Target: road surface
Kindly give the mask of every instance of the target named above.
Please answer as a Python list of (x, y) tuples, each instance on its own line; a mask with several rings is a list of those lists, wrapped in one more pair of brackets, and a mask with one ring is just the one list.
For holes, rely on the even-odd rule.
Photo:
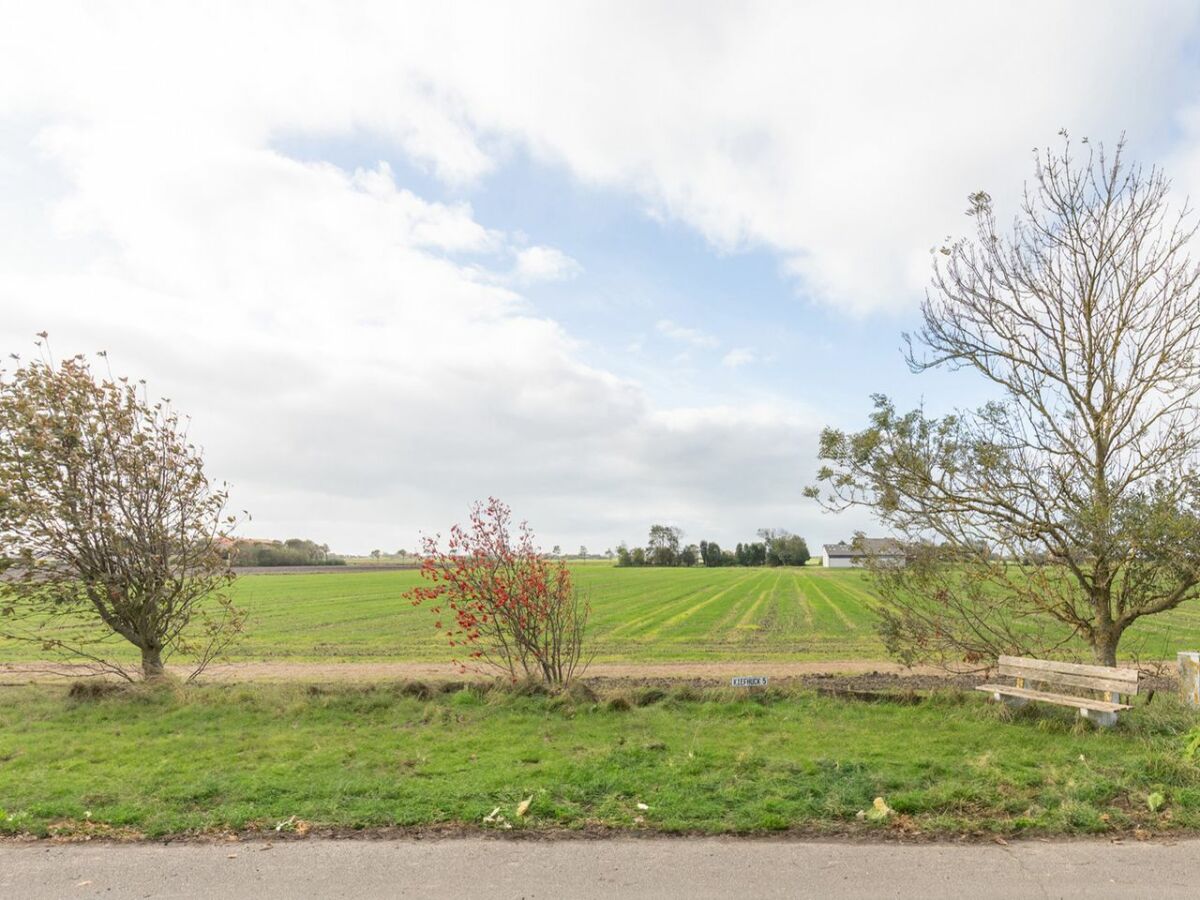
[(911, 844), (679, 838), (544, 840), (512, 840), (471, 837), (416, 840), (311, 840), (278, 842), (139, 844), (0, 844), (0, 896), (33, 900), (41, 898), (289, 898), (456, 897), (519, 898), (628, 897), (665, 898), (750, 897), (879, 898), (1080, 898), (1084, 897), (1193, 898), (1200, 896), (1200, 840), (1113, 843), (1108, 841), (1041, 842), (1033, 840), (999, 844)]

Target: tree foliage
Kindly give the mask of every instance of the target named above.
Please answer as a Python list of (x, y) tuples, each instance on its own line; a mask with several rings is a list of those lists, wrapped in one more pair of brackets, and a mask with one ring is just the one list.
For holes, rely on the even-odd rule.
[(1126, 163), (1120, 143), (1113, 154), (1089, 147), (1081, 163), (1065, 136), (1062, 150), (1038, 153), (1036, 172), (1012, 229), (1002, 234), (986, 192), (969, 198), (976, 236), (939, 249), (920, 332), (908, 341), (908, 361), (914, 372), (935, 368), (973, 371), (998, 391), (999, 398), (977, 410), (930, 418), (922, 409), (900, 414), (886, 397), (877, 396), (868, 428), (858, 433), (826, 429), (819, 445), (829, 507), (867, 506), (912, 548), (907, 568), (876, 568), (887, 647), (904, 659), (983, 659), (1003, 652), (1050, 653), (1081, 635), (1100, 663), (1113, 665), (1121, 636), (1137, 619), (1174, 608), (1200, 591), (1200, 495), (1196, 456), (1200, 445), (1200, 274), (1186, 251), (1195, 231), (1185, 210), (1172, 211), (1164, 174)]
[(770, 566), (805, 566), (810, 558), (808, 547), (805, 538), (780, 530), (775, 532), (767, 546), (766, 564)]
[(584, 653), (590, 603), (574, 586), (569, 569), (563, 562), (552, 562), (536, 549), (533, 533), (527, 523), (521, 523), (513, 535), (510, 507), (493, 497), (486, 502), (473, 505), (468, 526), (453, 525), (445, 551), (438, 536), (424, 538), (421, 575), (430, 584), (417, 587), (404, 594), (416, 606), (427, 602), (436, 618), (435, 627), (447, 641), (449, 647), (465, 656), (464, 661), (490, 665), (512, 678), (535, 678), (556, 686), (566, 685), (586, 668)]
[(655, 524), (650, 527), (646, 552), (647, 564), (655, 566), (675, 566), (680, 564), (679, 556), (682, 534), (682, 530), (674, 526)]
[(631, 550), (623, 543), (618, 546), (616, 554), (617, 567), (660, 566), (693, 566), (698, 563), (706, 567), (804, 565), (810, 557), (805, 540), (782, 529), (760, 529), (759, 536), (770, 539), (759, 542), (738, 543), (733, 551), (723, 550), (717, 542), (703, 540), (696, 544), (679, 547), (682, 530), (671, 526), (655, 525), (650, 528), (650, 545), (648, 549), (636, 548)]
[(228, 589), (233, 579), (225, 550), (235, 519), (225, 514), (227, 490), (213, 486), (205, 475), (200, 451), (189, 442), (183, 422), (166, 401), (149, 403), (143, 386), (121, 378), (96, 378), (84, 357), (77, 356), (56, 364), (44, 349), (43, 358), (0, 373), (0, 556), (10, 568), (0, 589), (0, 635), (39, 643), (47, 650), (80, 658), (131, 680), (134, 673), (102, 651), (106, 641), (121, 637), (140, 650), (143, 677), (159, 677), (170, 654), (184, 652), (197, 660), (192, 678), (242, 630), (245, 616), (231, 602)]
[(347, 564), (344, 558), (331, 554), (329, 546), (306, 539), (291, 538), (282, 542), (238, 540), (233, 548), (233, 563), (238, 566), (255, 567), (332, 565), (338, 566)]

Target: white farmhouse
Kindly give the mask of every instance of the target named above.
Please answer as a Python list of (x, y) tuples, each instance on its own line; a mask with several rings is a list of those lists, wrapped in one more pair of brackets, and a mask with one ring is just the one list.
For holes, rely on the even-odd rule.
[(864, 564), (865, 557), (870, 556), (890, 565), (904, 566), (906, 561), (904, 548), (898, 541), (888, 538), (864, 538), (855, 546), (844, 542), (823, 545), (822, 563), (825, 568), (848, 568)]

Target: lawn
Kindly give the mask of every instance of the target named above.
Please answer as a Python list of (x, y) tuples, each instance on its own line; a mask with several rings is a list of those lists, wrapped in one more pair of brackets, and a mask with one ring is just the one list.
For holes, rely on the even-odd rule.
[[(1113, 730), (1097, 731), (1060, 708), (1026, 709), (1015, 715), (971, 692), (937, 693), (915, 703), (846, 701), (803, 692), (734, 697), (727, 692), (641, 690), (603, 697), (522, 695), (475, 685), (427, 695), (419, 684), (320, 688), (278, 684), (133, 690), (99, 699), (70, 699), (61, 685), (0, 688), (0, 833), (151, 836), (231, 830), (291, 830), (461, 825), (506, 830), (502, 821), (484, 822), (494, 809), (515, 829), (651, 829), (670, 832), (743, 833), (765, 832), (1092, 833), (1200, 828), (1200, 765), (1185, 756), (1186, 733), (1196, 719), (1168, 695), (1140, 705)], [(880, 796), (894, 812), (878, 824), (858, 817)], [(527, 817), (517, 817), (517, 804), (532, 797)]]
[[(721, 569), (620, 569), (608, 564), (587, 563), (574, 566), (577, 583), (590, 595), (593, 606), (592, 644), (598, 661), (818, 660), (886, 658), (869, 609), (871, 594), (864, 573), (854, 570), (725, 568)], [(336, 662), (385, 660), (442, 661), (449, 653), (434, 637), (431, 612), (405, 602), (401, 595), (420, 580), (415, 570), (376, 571), (351, 568), (330, 573), (241, 576), (236, 584), (237, 600), (251, 615), (247, 637), (232, 653), (232, 659)], [(1143, 620), (1126, 635), (1121, 648), (1144, 659), (1173, 658), (1176, 650), (1200, 647), (1200, 603)], [(0, 643), (0, 662), (39, 659), (44, 655), (39, 647)]]

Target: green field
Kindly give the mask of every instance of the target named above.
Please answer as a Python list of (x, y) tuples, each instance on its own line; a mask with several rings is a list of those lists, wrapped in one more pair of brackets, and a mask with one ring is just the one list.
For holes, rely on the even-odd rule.
[[(816, 660), (883, 659), (886, 655), (873, 627), (869, 588), (864, 573), (844, 570), (735, 568), (707, 569), (617, 568), (609, 564), (575, 565), (576, 582), (590, 595), (593, 607), (592, 642), (597, 661)], [(440, 661), (450, 659), (450, 651), (435, 639), (430, 610), (412, 607), (401, 595), (420, 580), (416, 570), (382, 571), (350, 568), (326, 574), (243, 575), (236, 584), (237, 600), (251, 614), (246, 638), (231, 654), (232, 660), (333, 661)], [(1200, 603), (1149, 619), (1126, 635), (1122, 650), (1144, 659), (1173, 658), (1176, 650), (1200, 646)], [(34, 660), (43, 655), (37, 646), (0, 643), (0, 661)]]
[[(496, 807), (515, 830), (604, 828), (722, 833), (784, 830), (970, 834), (1067, 833), (1200, 828), (1200, 766), (1185, 753), (1195, 716), (1170, 695), (1130, 712), (1118, 728), (1099, 732), (1064, 709), (1025, 709), (1015, 716), (971, 691), (938, 693), (919, 701), (866, 703), (775, 690), (750, 697), (683, 687), (667, 692), (646, 689), (594, 697), (580, 691), (560, 696), (525, 695), (477, 686), (428, 695), (420, 685), (310, 687), (278, 684), (127, 690), (105, 699), (68, 699), (64, 687), (41, 685), (0, 690), (0, 832), (125, 837), (247, 829), (259, 831), (453, 825), (504, 830), (483, 820)], [(878, 824), (858, 819), (881, 796), (894, 813)], [(516, 807), (532, 797), (527, 817), (518, 817)]]
[[(577, 584), (591, 597), (593, 646), (597, 661), (883, 658), (866, 603), (870, 596), (861, 573), (800, 569), (727, 568), (723, 569), (619, 569), (608, 563), (573, 566)], [(246, 575), (236, 581), (237, 602), (250, 612), (247, 636), (231, 654), (234, 660), (343, 661), (441, 661), (449, 658), (449, 650), (435, 638), (432, 613), (426, 607), (415, 608), (401, 595), (420, 580), (416, 570), (375, 571), (349, 568), (344, 571), (315, 574)], [(38, 647), (0, 644), (0, 662), (40, 658)]]
[[(207, 832), (426, 827), (502, 828), (483, 820), (497, 806), (514, 830), (603, 829), (722, 833), (802, 832), (807, 833), (1064, 834), (1200, 828), (1200, 767), (1186, 750), (1197, 738), (1195, 714), (1170, 694), (1141, 698), (1114, 730), (1098, 731), (1064, 708), (1028, 708), (1015, 713), (971, 690), (885, 696), (870, 704), (791, 688), (748, 695), (727, 690), (608, 686), (597, 696), (581, 685), (558, 696), (481, 684), (398, 682), (367, 685), (268, 683), (136, 686), (106, 696), (73, 698), (63, 684), (0, 685), (0, 832), (127, 837)], [(761, 660), (881, 658), (862, 573), (812, 569), (628, 570), (592, 565), (577, 570), (595, 605), (595, 642), (601, 660)], [(297, 661), (446, 660), (450, 655), (433, 641), (429, 610), (411, 607), (400, 595), (419, 577), (412, 570), (248, 576), (238, 581), (239, 599), (254, 616), (240, 659)], [(1200, 635), (1197, 613), (1185, 609), (1158, 626), (1173, 644)], [(881, 796), (894, 812), (876, 824), (859, 818)], [(528, 817), (517, 817), (517, 804), (532, 797)]]

